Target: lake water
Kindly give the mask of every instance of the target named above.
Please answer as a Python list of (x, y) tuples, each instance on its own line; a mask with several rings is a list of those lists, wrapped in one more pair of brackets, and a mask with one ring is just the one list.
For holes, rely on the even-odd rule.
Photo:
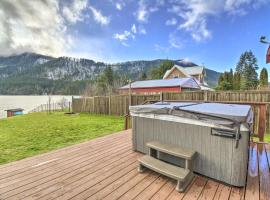
[[(26, 113), (32, 110), (42, 104), (44, 104), (48, 103), (49, 99), (49, 96), (1, 96), (0, 94), (0, 118), (5, 118), (6, 116), (6, 109), (19, 108), (20, 108), (24, 109), (24, 113)], [(62, 99), (64, 98), (66, 102), (67, 101), (71, 102), (72, 98), (72, 96), (50, 96), (51, 100), (51, 103), (57, 103), (64, 100)]]

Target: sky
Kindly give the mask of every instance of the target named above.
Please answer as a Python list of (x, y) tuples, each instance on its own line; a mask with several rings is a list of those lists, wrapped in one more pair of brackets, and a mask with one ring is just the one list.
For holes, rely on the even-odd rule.
[(170, 59), (186, 59), (220, 72), (234, 68), (241, 54), (247, 50), (252, 50), (258, 60), (259, 67), (269, 67), (265, 63), (266, 45), (259, 42), (260, 35), (264, 35), (270, 39), (270, 0), (0, 0), (0, 54), (4, 56), (26, 52), (33, 52), (57, 57), (62, 56), (68, 56), (91, 59), (108, 63), (135, 60)]

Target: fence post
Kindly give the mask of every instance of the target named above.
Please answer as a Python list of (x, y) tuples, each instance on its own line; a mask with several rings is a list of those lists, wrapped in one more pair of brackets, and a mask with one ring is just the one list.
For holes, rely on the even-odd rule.
[(73, 102), (74, 98), (73, 95), (71, 101), (72, 105), (71, 103), (72, 109), (72, 113), (73, 111)]
[(258, 131), (259, 141), (262, 142), (264, 141), (265, 126), (266, 114), (266, 106), (265, 104), (261, 104), (259, 107), (259, 118)]
[(95, 112), (95, 96), (93, 96), (93, 110), (92, 108), (94, 114)]
[(131, 80), (129, 80), (129, 105), (130, 107), (132, 103), (131, 100), (131, 92), (132, 94), (131, 87)]
[(125, 130), (129, 129), (129, 125), (130, 115), (128, 114), (126, 114), (125, 117), (124, 130)]
[(163, 102), (163, 92), (161, 90), (160, 95), (160, 101)]
[(111, 115), (111, 95), (109, 95), (109, 108), (108, 106), (109, 110), (109, 115)]
[(208, 94), (207, 90), (204, 90), (203, 93), (204, 97), (204, 101), (208, 101)]

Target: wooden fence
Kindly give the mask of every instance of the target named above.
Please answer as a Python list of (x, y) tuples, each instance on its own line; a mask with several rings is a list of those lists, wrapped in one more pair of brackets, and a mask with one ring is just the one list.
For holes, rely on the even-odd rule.
[(254, 121), (254, 132), (264, 134), (265, 130), (270, 131), (270, 91), (237, 91), (221, 92), (199, 91), (195, 91), (193, 92), (169, 93), (152, 94), (142, 95), (135, 94), (129, 95), (123, 95), (105, 96), (93, 97), (77, 98), (73, 99), (72, 106), (73, 112), (86, 112), (100, 114), (118, 115), (123, 116), (129, 113), (128, 109), (129, 105), (139, 105), (144, 103), (148, 101), (173, 100), (186, 101), (196, 101), (232, 103), (238, 103), (247, 104), (251, 105), (255, 114)]
[(42, 104), (38, 106), (30, 111), (29, 112), (29, 113), (38, 112), (54, 112), (68, 110), (70, 113), (71, 109), (71, 102), (67, 102), (63, 104), (64, 103), (59, 103), (51, 102), (53, 103)]

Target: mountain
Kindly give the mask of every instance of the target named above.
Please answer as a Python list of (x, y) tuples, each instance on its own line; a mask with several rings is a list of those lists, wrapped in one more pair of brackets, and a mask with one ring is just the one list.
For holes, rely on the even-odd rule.
[[(33, 53), (25, 53), (18, 55), (14, 55), (6, 57), (0, 57), (0, 94), (46, 94), (50, 93), (55, 94), (80, 94), (89, 83), (93, 82), (104, 69), (109, 66), (118, 74), (133, 80), (138, 80), (143, 71), (149, 74), (151, 69), (158, 66), (166, 60), (162, 59), (159, 59), (148, 61), (141, 60), (137, 61), (132, 61), (110, 64), (102, 62), (98, 62), (88, 59), (80, 59), (68, 57), (62, 57), (56, 58)], [(216, 85), (220, 73), (214, 71), (206, 68), (206, 81), (212, 86)], [(196, 64), (185, 60), (174, 60), (173, 62), (184, 67), (196, 66)]]

